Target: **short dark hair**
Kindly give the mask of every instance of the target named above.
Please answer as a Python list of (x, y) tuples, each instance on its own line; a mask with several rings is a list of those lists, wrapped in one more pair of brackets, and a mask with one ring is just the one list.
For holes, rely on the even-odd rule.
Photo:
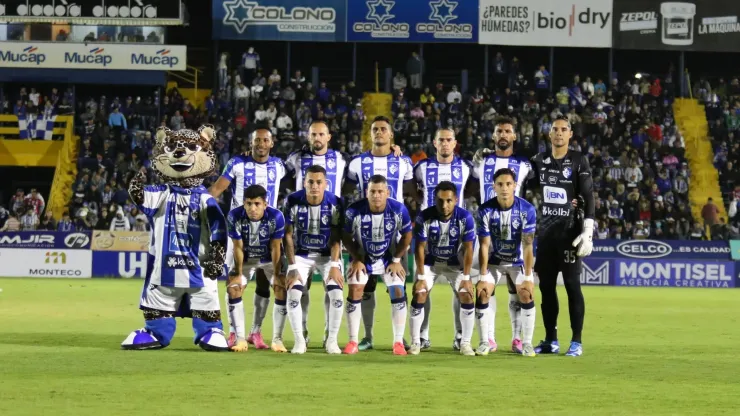
[(387, 184), (387, 180), (385, 176), (377, 174), (370, 177), (368, 184)]
[(265, 188), (260, 185), (254, 185), (250, 186), (245, 189), (244, 194), (244, 199), (253, 199), (260, 198), (266, 201), (267, 192)]
[(572, 130), (571, 124), (569, 120), (566, 116), (562, 115), (558, 116), (553, 120), (553, 126), (556, 121), (564, 121), (567, 123), (568, 127), (568, 128)]
[(516, 181), (517, 180), (515, 172), (509, 168), (504, 168), (497, 170), (494, 174), (494, 179), (493, 177), (494, 184), (500, 176), (509, 175), (514, 179), (512, 180)]
[(374, 118), (371, 124), (373, 124), (376, 122), (382, 121), (387, 123), (390, 125), (392, 124), (389, 118), (385, 117), (386, 116), (379, 115)]
[(500, 125), (507, 124), (513, 125), (512, 126), (512, 128), (516, 124), (513, 118), (506, 116), (500, 116), (495, 119), (494, 124), (494, 128)]
[(310, 173), (320, 173), (324, 175), (325, 177), (327, 174), (325, 168), (319, 165), (312, 165), (306, 169), (306, 176)]
[(452, 182), (448, 181), (441, 181), (436, 187), (434, 193), (435, 197), (438, 196), (439, 192), (449, 191), (453, 192), (455, 196), (458, 196), (457, 188)]
[(274, 140), (274, 137), (271, 130), (265, 125), (260, 124), (253, 130), (250, 136), (250, 141), (254, 139), (256, 136), (257, 131), (261, 130), (265, 130), (266, 131), (270, 134), (270, 138)]

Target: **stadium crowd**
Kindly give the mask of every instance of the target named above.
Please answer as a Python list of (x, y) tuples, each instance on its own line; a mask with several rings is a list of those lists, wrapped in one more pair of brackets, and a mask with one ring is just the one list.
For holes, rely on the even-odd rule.
[[(548, 149), (547, 135), (553, 119), (561, 115), (567, 116), (575, 133), (570, 148), (588, 154), (593, 169), (596, 204), (595, 239), (706, 239), (703, 225), (692, 218), (688, 197), (690, 174), (685, 156), (684, 141), (676, 127), (671, 108), (677, 89), (670, 76), (660, 79), (603, 80), (577, 75), (566, 85), (554, 85), (554, 94), (549, 94), (551, 78), (544, 65), (528, 73), (511, 64), (510, 70), (494, 71), (492, 87), (460, 91), (458, 86), (432, 82), (419, 84), (419, 74), (398, 72), (393, 80), (393, 126), (396, 144), (415, 162), (434, 155), (433, 137), (438, 128), (451, 125), (457, 133), (459, 155), (470, 160), (478, 148), (494, 149), (492, 138), (495, 117), (503, 115), (515, 118), (517, 134), (515, 153), (530, 156)], [(332, 146), (350, 158), (362, 152), (361, 133), (365, 115), (360, 100), (362, 93), (353, 82), (331, 87), (324, 82), (314, 85), (298, 70), (286, 78), (276, 69), (263, 68), (258, 55), (252, 50), (245, 52), (237, 68), (231, 67), (228, 55), (222, 55), (218, 88), (199, 109), (173, 89), (160, 98), (156, 93), (149, 97), (90, 97), (77, 104), (76, 120), (81, 138), (78, 175), (68, 220), (76, 229), (147, 229), (145, 218), (129, 201), (125, 185), (136, 172), (145, 168), (154, 184), (158, 179), (151, 172), (149, 160), (154, 132), (159, 125), (177, 129), (211, 122), (217, 129), (216, 151), (219, 156), (219, 173), (230, 157), (248, 150), (248, 134), (258, 124), (267, 126), (276, 138), (273, 155), (283, 158), (306, 143), (307, 130), (312, 120), (326, 120), (333, 137)], [(695, 95), (706, 103), (716, 155), (715, 161), (728, 199), (731, 224), (707, 221), (713, 240), (739, 237), (740, 216), (736, 215), (740, 184), (736, 167), (740, 157), (740, 142), (735, 138), (740, 132), (740, 87), (736, 78), (728, 86), (722, 79), (714, 90), (705, 79), (696, 84)], [(527, 191), (526, 198), (538, 206), (542, 198), (538, 192)], [(56, 89), (43, 102), (60, 98)], [(467, 205), (472, 212), (477, 209), (474, 199)], [(415, 210), (415, 201), (407, 199), (408, 208)], [(75, 102), (65, 96), (62, 102)]]

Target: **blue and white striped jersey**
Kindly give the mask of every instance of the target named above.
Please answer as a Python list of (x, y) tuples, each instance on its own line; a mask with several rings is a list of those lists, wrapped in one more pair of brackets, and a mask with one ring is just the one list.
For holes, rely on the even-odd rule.
[(208, 249), (212, 241), (220, 241), (225, 248), (227, 241), (226, 220), (217, 202), (203, 186), (187, 189), (171, 185), (153, 185), (144, 187), (144, 201), (138, 208), (149, 218), (152, 230), (149, 249), (150, 259), (154, 263), (148, 271), (149, 283), (166, 287), (189, 288), (204, 287), (204, 278), (200, 263), (209, 258)]
[(505, 265), (522, 266), (523, 262), (521, 238), (523, 233), (534, 233), (536, 229), (536, 208), (523, 198), (515, 197), (514, 202), (510, 208), (506, 209), (501, 208), (497, 198), (493, 198), (479, 207), (477, 229), (479, 237), (491, 237), (492, 252), (489, 256), (489, 265)]
[(368, 151), (356, 156), (350, 161), (346, 179), (359, 185), (359, 189), (361, 194), (361, 198), (366, 198), (366, 194), (368, 186), (369, 180), (373, 175), (381, 175), (386, 178), (390, 192), (390, 198), (399, 201), (403, 201), (403, 183), (407, 181), (413, 180), (413, 169), (410, 157), (404, 155), (397, 157), (392, 154), (384, 157), (377, 157), (372, 155), (370, 151)]
[(267, 207), (261, 220), (257, 221), (250, 220), (244, 207), (240, 206), (230, 211), (227, 217), (228, 229), (228, 234), (230, 238), (238, 240), (243, 240), (243, 247), (245, 258), (259, 258), (261, 263), (272, 262), (271, 251), (271, 240), (277, 239), (282, 240), (285, 230), (285, 222), (284, 217), (281, 211), (275, 208)]
[(533, 176), (533, 171), (532, 166), (527, 158), (514, 155), (507, 157), (500, 157), (493, 153), (486, 156), (481, 162), (474, 166), (472, 173), (472, 177), (479, 182), (481, 205), (496, 196), (493, 179), (495, 172), (500, 169), (507, 168), (511, 169), (516, 175), (516, 185), (515, 196), (523, 196), (524, 191), (523, 186), (524, 182)]
[(279, 189), (281, 180), (286, 176), (286, 169), (283, 161), (279, 158), (270, 156), (267, 162), (263, 163), (257, 162), (250, 156), (237, 155), (230, 159), (225, 167), (221, 176), (230, 181), (230, 188), (232, 195), (231, 210), (243, 205), (244, 197), (244, 190), (248, 187), (254, 184), (260, 185), (266, 189), (267, 193), (267, 205), (274, 208), (277, 207)]
[(424, 264), (431, 266), (439, 262), (445, 262), (449, 265), (456, 266), (461, 264), (458, 254), (462, 253), (463, 242), (475, 241), (476, 236), (475, 223), (471, 214), (466, 210), (460, 207), (456, 207), (450, 219), (446, 221), (441, 220), (437, 208), (433, 206), (420, 212), (416, 219), (415, 232), (416, 240), (426, 242)]
[(345, 215), (344, 232), (352, 235), (354, 241), (358, 243), (364, 257), (364, 261), (368, 274), (383, 274), (385, 269), (392, 260), (395, 253), (396, 244), (400, 236), (412, 230), (410, 216), (403, 203), (391, 199), (387, 200), (386, 208), (383, 213), (371, 213), (368, 199), (362, 199), (349, 206)]
[(322, 155), (314, 155), (309, 151), (301, 150), (290, 154), (286, 161), (286, 167), (289, 174), (295, 174), (296, 184), (296, 191), (302, 190), (306, 170), (313, 165), (318, 165), (326, 168), (327, 191), (341, 198), (341, 192), (342, 184), (347, 166), (347, 162), (341, 153), (332, 149), (328, 149), (326, 154)]
[(440, 182), (449, 181), (456, 185), (459, 202), (457, 206), (464, 207), (463, 191), (472, 170), (472, 163), (455, 156), (451, 163), (444, 164), (440, 163), (435, 159), (425, 159), (418, 162), (414, 168), (414, 178), (422, 191), (423, 197), (420, 209), (422, 210), (435, 205), (434, 200), (434, 194), (436, 187)]
[(305, 189), (291, 194), (286, 198), (285, 213), (286, 223), (293, 226), (293, 240), (295, 255), (307, 258), (311, 257), (330, 256), (331, 252), (330, 240), (332, 229), (341, 230), (343, 209), (341, 199), (326, 190), (321, 204), (312, 205), (307, 202)]

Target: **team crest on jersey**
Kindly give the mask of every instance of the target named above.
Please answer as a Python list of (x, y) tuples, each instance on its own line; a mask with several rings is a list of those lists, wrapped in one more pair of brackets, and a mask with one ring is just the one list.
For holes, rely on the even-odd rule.
[(519, 215), (522, 222), (526, 221), (527, 213), (522, 211), (520, 211)]
[(488, 158), (485, 163), (485, 165), (493, 165), (495, 164), (495, 160), (492, 158)]
[(195, 219), (196, 221), (199, 215), (199, 212), (196, 210), (195, 210), (190, 213), (191, 218), (195, 221)]
[(373, 162), (371, 158), (369, 157), (365, 157), (362, 159), (362, 163), (367, 164), (371, 163)]
[(364, 181), (368, 181), (370, 179), (371, 175), (369, 172), (363, 172), (363, 179)]
[(431, 186), (435, 184), (435, 180), (434, 176), (428, 176), (427, 179), (427, 184)]
[(564, 177), (567, 179), (571, 177), (572, 172), (571, 168), (566, 167), (565, 169), (564, 167), (562, 172)]
[(326, 163), (328, 168), (333, 170), (336, 166), (336, 162), (331, 158), (327, 158)]
[(245, 169), (254, 169), (254, 163), (252, 162), (247, 162), (245, 165)]
[(461, 175), (461, 170), (458, 168), (454, 168), (452, 172), (452, 174), (454, 178), (459, 179)]
[(458, 232), (456, 227), (450, 227), (449, 229), (449, 233), (450, 237), (454, 237), (453, 238), (457, 236)]
[(518, 219), (514, 219), (512, 222), (512, 226), (514, 229), (518, 229), (521, 223)]
[(323, 225), (327, 225), (329, 222), (329, 216), (326, 214), (325, 214), (321, 216), (321, 222)]
[(270, 181), (274, 181), (276, 175), (274, 171), (270, 170), (268, 172), (268, 177)]
[(267, 231), (263, 226), (259, 231), (259, 235), (263, 238), (267, 237)]
[(398, 164), (394, 163), (393, 163), (389, 165), (389, 170), (391, 174), (395, 175), (398, 171)]
[(388, 220), (390, 221), (387, 221), (385, 226), (386, 230), (390, 232), (393, 228), (394, 228), (395, 224), (393, 220)]

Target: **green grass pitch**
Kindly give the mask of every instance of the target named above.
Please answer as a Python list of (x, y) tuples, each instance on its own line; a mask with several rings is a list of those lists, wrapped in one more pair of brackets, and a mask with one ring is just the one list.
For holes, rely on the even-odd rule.
[[(310, 321), (312, 339), (308, 355), (300, 356), (253, 350), (243, 354), (205, 352), (193, 345), (190, 321), (178, 320), (178, 335), (167, 350), (138, 352), (120, 351), (119, 344), (131, 330), (144, 326), (137, 305), (142, 281), (124, 280), (0, 279), (0, 415), (287, 415), (493, 415), (497, 414), (576, 415), (655, 415), (736, 413), (740, 407), (740, 363), (735, 350), (740, 341), (740, 290), (584, 287), (587, 309), (584, 337), (585, 355), (579, 358), (544, 356), (529, 358), (509, 354), (510, 332), (505, 289), (498, 294), (497, 339), (502, 350), (487, 357), (463, 357), (451, 351), (450, 289), (441, 285), (433, 292), (432, 349), (417, 357), (394, 357), (391, 353), (390, 302), (380, 286), (376, 319), (376, 350), (353, 356), (328, 356), (319, 348), (323, 331), (323, 296), (320, 285), (313, 285)], [(567, 346), (570, 334), (565, 293), (561, 288), (560, 339)], [(249, 326), (253, 292), (251, 284), (245, 297)], [(268, 342), (271, 334), (270, 308), (263, 329)], [(543, 337), (539, 311), (535, 342)], [(286, 347), (292, 348), (290, 325), (286, 324)], [(340, 344), (346, 342), (346, 321), (342, 324)]]

